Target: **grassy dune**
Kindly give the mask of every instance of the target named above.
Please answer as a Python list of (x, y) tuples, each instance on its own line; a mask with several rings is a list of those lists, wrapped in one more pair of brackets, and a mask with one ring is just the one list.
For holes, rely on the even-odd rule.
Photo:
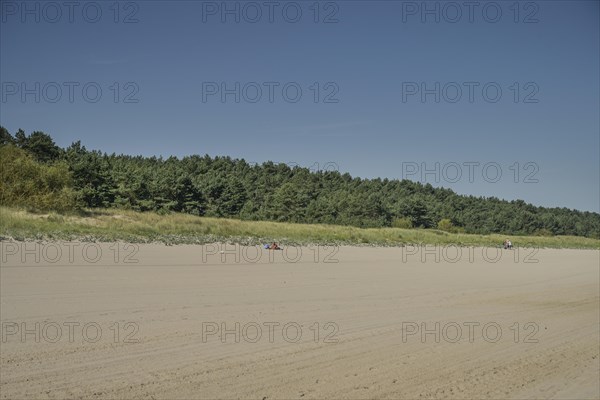
[[(394, 246), (409, 244), (432, 244), (436, 245), (453, 244), (464, 246), (499, 246), (506, 236), (497, 234), (483, 235), (449, 233), (437, 230), (386, 228), (365, 229), (343, 226), (298, 224), (199, 217), (185, 214), (160, 215), (156, 213), (108, 209), (96, 209), (77, 214), (40, 214), (12, 208), (0, 207), (0, 236), (17, 240), (78, 240), (101, 241), (156, 242), (170, 244), (196, 244), (224, 241), (252, 244), (263, 243), (275, 240), (281, 243), (312, 244), (344, 244)], [(600, 240), (570, 236), (541, 237), (537, 236), (511, 236), (514, 245), (521, 247), (573, 248), (600, 249)]]

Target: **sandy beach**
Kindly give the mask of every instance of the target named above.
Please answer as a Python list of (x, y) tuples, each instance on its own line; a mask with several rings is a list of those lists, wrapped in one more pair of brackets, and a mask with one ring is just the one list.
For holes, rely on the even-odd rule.
[(317, 247), (291, 248), (279, 252), (231, 245), (184, 246), (109, 244), (3, 242), (0, 274), (2, 338), (0, 360), (0, 392), (3, 399), (77, 398), (112, 399), (144, 398), (359, 399), (479, 398), (514, 399), (600, 399), (600, 300), (599, 251), (589, 250), (446, 248), (430, 246), (426, 248)]

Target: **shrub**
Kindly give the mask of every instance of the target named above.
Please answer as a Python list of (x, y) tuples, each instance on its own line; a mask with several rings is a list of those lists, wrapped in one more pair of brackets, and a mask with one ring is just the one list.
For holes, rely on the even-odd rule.
[(400, 218), (395, 218), (392, 222), (392, 227), (397, 228), (409, 229), (413, 227), (413, 225), (412, 221), (408, 218), (402, 218), (404, 217)]
[(75, 209), (77, 205), (76, 196), (71, 187), (71, 176), (67, 165), (62, 162), (50, 164), (43, 164), (34, 160), (31, 155), (11, 145), (1, 145), (0, 150), (0, 158), (2, 162), (0, 168), (0, 201), (2, 205), (24, 207), (31, 209), (43, 211), (49, 210), (62, 211), (67, 211)]
[(452, 223), (450, 219), (442, 219), (438, 222), (437, 227), (438, 229), (443, 231), (450, 232), (454, 232), (455, 230), (455, 228)]

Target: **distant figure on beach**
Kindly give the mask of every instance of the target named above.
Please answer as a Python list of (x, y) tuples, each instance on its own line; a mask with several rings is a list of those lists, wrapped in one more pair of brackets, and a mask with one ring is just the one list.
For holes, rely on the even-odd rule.
[(276, 242), (273, 242), (271, 245), (265, 244), (264, 248), (266, 249), (273, 250), (281, 250), (281, 249)]
[(509, 239), (505, 239), (504, 244), (503, 242), (504, 249), (512, 249), (512, 243)]

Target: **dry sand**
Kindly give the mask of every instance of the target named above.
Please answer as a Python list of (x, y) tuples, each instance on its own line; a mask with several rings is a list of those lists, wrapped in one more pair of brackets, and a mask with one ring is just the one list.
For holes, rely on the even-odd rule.
[(231, 247), (238, 254), (220, 255), (218, 247), (145, 245), (126, 248), (125, 244), (79, 246), (65, 243), (23, 245), (3, 242), (0, 274), (2, 331), (0, 385), (1, 398), (242, 398), (265, 399), (288, 398), (409, 399), (432, 398), (533, 398), (594, 399), (600, 398), (599, 317), (599, 251), (587, 250), (503, 251), (494, 263), (496, 250), (464, 249), (456, 261), (456, 249), (368, 248), (315, 249), (305, 248), (296, 264), (294, 250), (287, 253), (262, 251), (259, 262), (250, 262), (258, 250)]

